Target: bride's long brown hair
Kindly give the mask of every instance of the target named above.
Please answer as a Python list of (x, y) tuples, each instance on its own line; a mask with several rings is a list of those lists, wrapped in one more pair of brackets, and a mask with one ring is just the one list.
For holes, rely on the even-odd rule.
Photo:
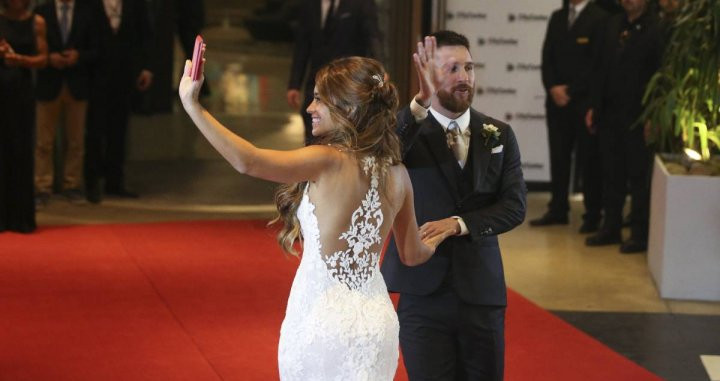
[[(396, 87), (387, 80), (387, 75), (381, 63), (374, 59), (358, 57), (349, 57), (335, 60), (320, 69), (316, 76), (316, 86), (319, 97), (329, 110), (331, 118), (336, 128), (318, 139), (317, 144), (326, 144), (335, 146), (344, 151), (352, 152), (361, 157), (372, 156), (380, 164), (381, 190), (387, 173), (387, 167), (400, 163), (401, 159), (399, 139), (395, 133), (398, 100)], [(275, 199), (278, 215), (271, 223), (282, 222), (283, 226), (277, 236), (278, 242), (286, 253), (297, 255), (294, 246), (295, 242), (302, 239), (299, 222), (296, 215), (307, 181), (298, 183), (281, 185), (276, 192)]]

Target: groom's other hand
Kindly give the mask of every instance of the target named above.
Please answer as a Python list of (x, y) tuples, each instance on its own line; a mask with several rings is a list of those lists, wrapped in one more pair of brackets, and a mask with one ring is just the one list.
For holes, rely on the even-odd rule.
[(422, 239), (430, 239), (438, 235), (447, 237), (461, 234), (461, 227), (457, 218), (451, 217), (440, 220), (427, 222), (420, 227), (419, 232)]
[(550, 88), (550, 94), (552, 98), (554, 103), (559, 107), (565, 107), (569, 103), (570, 99), (569, 95), (567, 93), (568, 85), (557, 85)]

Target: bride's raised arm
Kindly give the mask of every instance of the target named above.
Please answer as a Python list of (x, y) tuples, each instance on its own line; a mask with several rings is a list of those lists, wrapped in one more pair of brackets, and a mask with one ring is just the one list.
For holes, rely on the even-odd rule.
[(290, 183), (317, 179), (318, 175), (338, 163), (338, 151), (326, 146), (310, 146), (288, 151), (283, 151), (258, 148), (248, 141), (232, 132), (211, 115), (198, 101), (199, 92), (204, 79), (204, 75), (199, 81), (193, 81), (190, 75), (191, 62), (187, 59), (179, 87), (179, 94), (184, 108), (194, 123), (211, 144), (238, 172), (263, 179), (281, 183)]

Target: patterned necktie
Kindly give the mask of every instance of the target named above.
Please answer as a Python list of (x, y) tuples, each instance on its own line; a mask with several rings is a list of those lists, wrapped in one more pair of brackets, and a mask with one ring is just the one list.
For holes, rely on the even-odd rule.
[(570, 5), (568, 16), (568, 29), (571, 28), (576, 19), (577, 13), (574, 5)]
[(461, 167), (464, 167), (467, 158), (468, 150), (466, 142), (462, 132), (459, 126), (456, 121), (451, 121), (448, 126), (446, 134), (448, 146), (450, 147), (454, 154), (457, 160)]
[(65, 1), (61, 5), (60, 31), (63, 44), (66, 44), (69, 36), (70, 27), (69, 22), (69, 5)]

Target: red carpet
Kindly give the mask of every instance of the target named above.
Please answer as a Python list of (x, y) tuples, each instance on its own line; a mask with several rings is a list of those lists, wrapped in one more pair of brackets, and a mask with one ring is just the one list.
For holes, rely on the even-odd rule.
[[(43, 228), (33, 235), (0, 234), (0, 381), (29, 380), (277, 380), (276, 353), (280, 322), (297, 261), (283, 255), (275, 244), (274, 233), (259, 221), (226, 221), (149, 224), (57, 227)], [(660, 380), (657, 377), (511, 291), (507, 316), (506, 380)], [(402, 366), (396, 379), (406, 380)]]

